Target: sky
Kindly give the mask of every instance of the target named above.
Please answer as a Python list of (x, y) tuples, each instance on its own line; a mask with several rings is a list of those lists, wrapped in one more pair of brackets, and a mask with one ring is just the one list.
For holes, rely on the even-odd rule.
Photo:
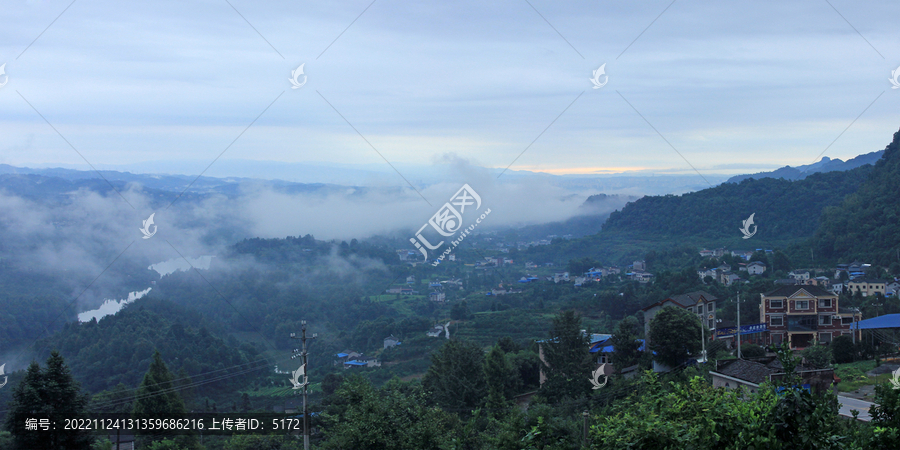
[[(822, 156), (845, 159), (884, 148), (900, 125), (900, 89), (892, 89), (892, 71), (900, 72), (900, 32), (894, 23), (900, 12), (900, 2), (832, 0), (789, 2), (587, 1), (555, 2), (547, 0), (424, 2), (355, 0), (317, 2), (226, 0), (127, 2), (92, 0), (9, 1), (0, 12), (0, 64), (5, 64), (0, 93), (0, 163), (16, 165), (61, 165), (80, 168), (126, 166), (137, 172), (162, 160), (174, 164), (177, 173), (217, 175), (215, 162), (249, 160), (297, 163), (392, 165), (411, 171), (453, 157), (484, 167), (537, 171), (561, 175), (625, 172), (735, 174), (814, 163)], [(302, 87), (292, 90), (291, 73), (303, 63)], [(593, 71), (605, 64), (598, 89), (593, 89)]]

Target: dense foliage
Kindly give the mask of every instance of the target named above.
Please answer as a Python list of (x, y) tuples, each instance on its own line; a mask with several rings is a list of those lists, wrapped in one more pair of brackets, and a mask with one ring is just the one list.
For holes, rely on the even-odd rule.
[(96, 392), (122, 383), (128, 386), (137, 386), (154, 357), (154, 351), (162, 352), (176, 372), (183, 370), (190, 376), (231, 368), (235, 372), (248, 371), (248, 375), (229, 379), (201, 387), (201, 393), (240, 386), (253, 376), (252, 369), (260, 367), (265, 361), (254, 346), (233, 341), (229, 344), (215, 336), (204, 327), (202, 316), (196, 312), (165, 301), (146, 298), (134, 302), (115, 315), (103, 318), (100, 322), (70, 323), (59, 333), (36, 344), (37, 348), (56, 349), (71, 362), (72, 372), (89, 391)]
[(650, 322), (649, 339), (649, 347), (655, 354), (654, 359), (670, 367), (675, 367), (685, 363), (689, 356), (699, 356), (701, 348), (701, 325), (696, 316), (685, 309), (668, 306), (659, 310)]
[(898, 131), (869, 176), (856, 192), (846, 198), (841, 204), (826, 208), (822, 214), (822, 225), (816, 233), (812, 243), (818, 252), (827, 258), (849, 262), (857, 258), (886, 266), (898, 261), (897, 236), (900, 236), (900, 205), (897, 201), (897, 194), (900, 190), (900, 131)]
[[(87, 396), (81, 392), (79, 384), (74, 379), (68, 367), (59, 353), (53, 352), (46, 361), (46, 367), (42, 369), (36, 361), (28, 367), (24, 378), (13, 388), (13, 398), (9, 405), (10, 412), (7, 416), (5, 426), (12, 436), (11, 450), (32, 450), (36, 449), (59, 450), (88, 450), (94, 439), (84, 431), (61, 426), (64, 418), (71, 418), (84, 413), (88, 402)], [(46, 415), (60, 425), (50, 430), (42, 430), (32, 431), (26, 430), (26, 418), (34, 417), (38, 414)]]

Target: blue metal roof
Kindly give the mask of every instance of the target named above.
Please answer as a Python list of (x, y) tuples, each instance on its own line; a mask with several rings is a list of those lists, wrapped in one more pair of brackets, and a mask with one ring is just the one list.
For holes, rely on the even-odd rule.
[(355, 360), (352, 361), (344, 362), (344, 365), (363, 366), (365, 366), (368, 364), (367, 363)]
[(852, 327), (858, 327), (858, 329), (868, 329), (891, 328), (900, 328), (900, 314), (889, 314), (859, 321)]
[[(614, 346), (610, 345), (604, 345), (609, 341), (603, 341), (594, 346), (590, 349), (590, 353), (614, 353)], [(638, 351), (644, 351), (645, 341), (642, 339), (637, 339), (641, 344)]]

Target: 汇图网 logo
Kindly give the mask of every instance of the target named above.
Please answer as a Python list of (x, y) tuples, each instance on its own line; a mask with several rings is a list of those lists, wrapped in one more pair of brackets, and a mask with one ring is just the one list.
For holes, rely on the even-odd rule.
[[(428, 257), (428, 250), (435, 250), (445, 243), (444, 239), (434, 245), (423, 236), (423, 232), (429, 224), (440, 235), (448, 238), (455, 235), (462, 226), (462, 219), (467, 207), (471, 210), (478, 210), (482, 202), (481, 198), (468, 184), (464, 184), (451, 198), (449, 202), (445, 203), (416, 233), (415, 238), (410, 238), (410, 242), (420, 251), (427, 261)], [(459, 237), (451, 241), (450, 245), (432, 265), (437, 265), (477, 226), (491, 212), (488, 208), (474, 223), (462, 231)]]

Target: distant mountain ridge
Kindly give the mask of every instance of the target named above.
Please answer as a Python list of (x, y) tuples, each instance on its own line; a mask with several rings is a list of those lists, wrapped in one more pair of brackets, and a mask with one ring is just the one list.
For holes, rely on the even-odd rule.
[(814, 173), (841, 171), (847, 171), (868, 164), (873, 165), (882, 158), (885, 150), (881, 150), (857, 156), (846, 161), (824, 157), (818, 162), (808, 165), (804, 165), (795, 167), (787, 166), (768, 172), (761, 172), (754, 174), (737, 175), (728, 179), (726, 183), (739, 183), (744, 180), (749, 179), (773, 178), (777, 179), (782, 178), (786, 180), (793, 181), (803, 179)]

